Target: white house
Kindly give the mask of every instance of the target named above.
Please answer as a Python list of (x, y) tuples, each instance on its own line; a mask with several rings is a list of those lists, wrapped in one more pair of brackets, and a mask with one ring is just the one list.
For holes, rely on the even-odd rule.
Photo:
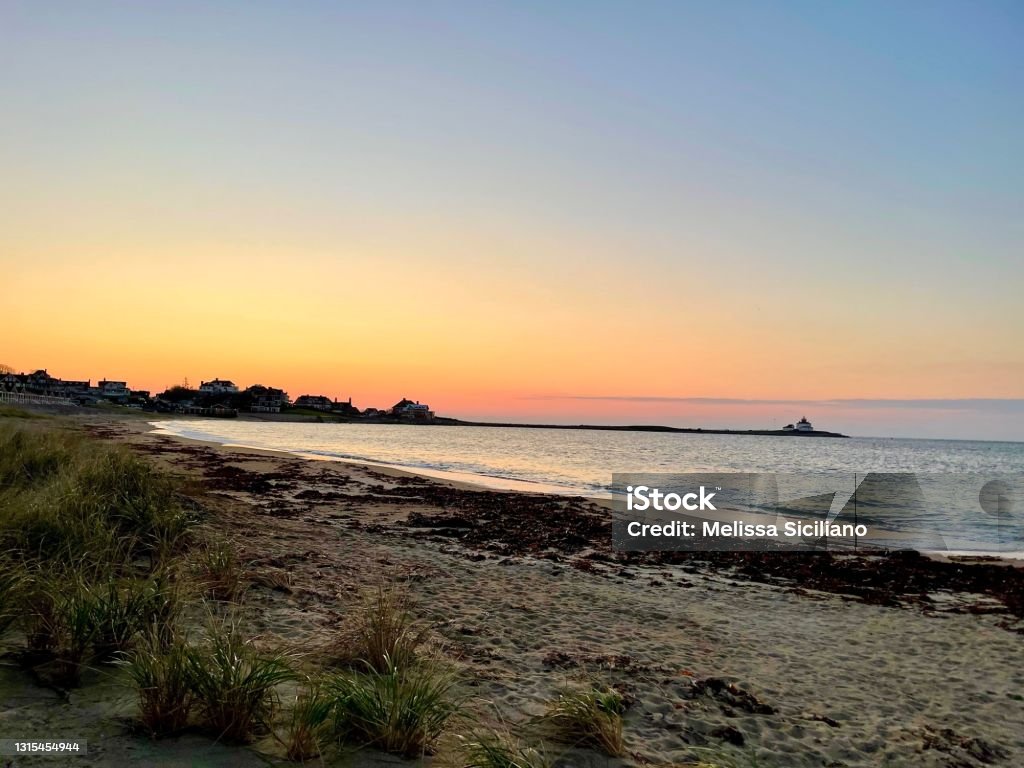
[(239, 391), (237, 386), (229, 380), (214, 379), (208, 382), (201, 382), (199, 390), (201, 393), (212, 394), (237, 393)]
[(783, 429), (787, 431), (808, 432), (814, 431), (813, 425), (804, 416), (795, 424), (787, 424)]

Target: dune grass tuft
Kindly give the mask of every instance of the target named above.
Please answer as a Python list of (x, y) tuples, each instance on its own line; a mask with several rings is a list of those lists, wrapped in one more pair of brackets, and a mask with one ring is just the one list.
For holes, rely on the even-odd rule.
[(186, 727), (194, 701), (192, 678), (192, 648), (180, 637), (167, 638), (162, 632), (155, 628), (144, 634), (127, 660), (123, 662), (138, 692), (140, 722), (152, 737), (156, 737), (178, 733)]
[(353, 622), (330, 654), (342, 662), (358, 667), (367, 666), (379, 672), (384, 672), (394, 666), (405, 667), (415, 663), (418, 652), (428, 638), (428, 627), (415, 617), (413, 601), (407, 589), (401, 585), (390, 583), (381, 585), (364, 597), (363, 602)]
[(625, 751), (623, 736), (623, 716), (627, 705), (621, 694), (609, 688), (595, 687), (580, 691), (565, 691), (549, 704), (545, 719), (555, 736), (565, 742), (596, 747), (613, 757), (621, 757)]
[(383, 672), (368, 666), (366, 671), (337, 674), (326, 681), (325, 686), (329, 696), (333, 700), (335, 732), (341, 739), (360, 745), (370, 745), (382, 750), (407, 757), (415, 757), (430, 753), (448, 721), (460, 710), (460, 705), (452, 697), (455, 681), (452, 675), (434, 664), (420, 663), (400, 666), (385, 657)]
[(104, 586), (94, 589), (92, 605), (96, 632), (94, 642), (96, 656), (99, 661), (109, 661), (129, 650), (133, 645), (137, 636), (148, 628), (155, 627), (159, 635), (160, 629), (172, 626), (177, 610), (177, 592), (172, 583), (161, 578), (153, 579), (131, 579), (120, 581), (109, 580)]
[(552, 762), (543, 753), (534, 747), (525, 744), (509, 733), (494, 732), (476, 733), (469, 737), (461, 737), (457, 753), (458, 768), (551, 768)]
[(330, 729), (334, 711), (334, 702), (327, 694), (320, 680), (314, 678), (307, 680), (305, 685), (297, 692), (291, 707), (285, 742), (286, 754), (289, 760), (300, 762), (315, 759), (321, 756), (323, 747), (330, 735)]
[(63, 687), (76, 687), (79, 683), (83, 665), (89, 657), (91, 645), (96, 633), (93, 600), (88, 584), (78, 578), (44, 578), (37, 578), (29, 593), (27, 604), (32, 608), (23, 615), (29, 651), (35, 660), (44, 664), (44, 670), (54, 683)]
[(214, 599), (227, 602), (232, 602), (238, 599), (246, 589), (243, 570), (235, 547), (231, 542), (215, 537), (195, 549), (191, 558), (194, 566), (197, 580), (207, 594)]
[(26, 582), (26, 578), (23, 572), (10, 563), (0, 560), (0, 636), (17, 620), (21, 613), (20, 609), (23, 602), (23, 592)]
[(245, 637), (236, 620), (229, 618), (218, 622), (211, 620), (206, 643), (195, 647), (189, 657), (191, 680), (203, 724), (220, 738), (234, 742), (247, 742), (256, 731), (269, 726), (279, 702), (275, 686), (295, 677), (290, 656), (282, 652), (262, 652), (252, 639)]
[(71, 484), (73, 492), (64, 499), (68, 514), (87, 518), (100, 514), (118, 536), (135, 543), (136, 553), (157, 557), (165, 556), (176, 547), (193, 523), (190, 515), (181, 506), (174, 481), (144, 461), (125, 450), (107, 448), (80, 460)]

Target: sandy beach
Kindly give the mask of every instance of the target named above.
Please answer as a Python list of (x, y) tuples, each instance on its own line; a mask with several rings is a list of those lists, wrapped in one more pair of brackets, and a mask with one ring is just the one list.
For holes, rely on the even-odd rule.
[[(543, 713), (545, 703), (573, 679), (599, 679), (626, 695), (625, 737), (627, 756), (621, 761), (584, 749), (551, 746), (550, 753), (572, 765), (684, 765), (808, 767), (1021, 765), (1024, 759), (1024, 609), (1017, 570), (990, 564), (937, 563), (907, 556), (880, 561), (752, 560), (734, 556), (685, 560), (632, 559), (611, 552), (607, 510), (586, 499), (475, 490), (391, 470), (204, 444), (155, 434), (142, 418), (101, 417), (79, 421), (92, 436), (121, 443), (190, 480), (190, 490), (209, 513), (208, 525), (237, 545), (252, 584), (245, 600), (254, 631), (306, 649), (327, 645), (364, 588), (385, 578), (407, 582), (438, 649), (458, 667), (476, 719), (515, 724)], [(134, 699), (113, 674), (71, 694), (71, 701), (33, 685), (9, 664), (2, 666), (0, 728), (89, 738), (91, 752), (75, 765), (264, 765), (284, 758), (272, 736), (245, 748), (221, 746), (194, 734), (152, 743), (125, 730)], [(358, 764), (393, 763), (395, 759), (365, 749), (348, 758)], [(14, 764), (53, 764), (45, 757)]]

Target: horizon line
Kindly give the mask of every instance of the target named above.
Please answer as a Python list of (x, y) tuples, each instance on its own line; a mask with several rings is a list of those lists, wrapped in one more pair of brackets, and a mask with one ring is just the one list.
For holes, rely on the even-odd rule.
[(882, 408), (912, 408), (942, 410), (980, 410), (989, 411), (1024, 410), (1024, 398), (829, 398), (825, 399), (769, 398), (735, 398), (680, 396), (550, 394), (522, 396), (521, 400), (562, 400), (649, 403), (673, 403), (703, 405), (738, 405), (743, 406), (804, 405), (823, 407)]

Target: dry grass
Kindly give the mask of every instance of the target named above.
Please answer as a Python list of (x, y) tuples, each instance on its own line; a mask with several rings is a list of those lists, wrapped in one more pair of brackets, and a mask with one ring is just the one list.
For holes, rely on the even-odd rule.
[(490, 731), (477, 733), (469, 737), (460, 737), (455, 757), (454, 768), (551, 768), (552, 762), (542, 751), (525, 743), (507, 731)]
[(214, 599), (229, 602), (237, 601), (244, 593), (247, 587), (244, 577), (244, 572), (235, 547), (231, 542), (220, 538), (212, 538), (192, 551), (191, 557), (196, 579), (207, 595)]
[(290, 716), (286, 734), (285, 746), (288, 759), (297, 762), (304, 762), (321, 757), (324, 744), (330, 737), (330, 727), (334, 712), (334, 702), (326, 693), (320, 680), (311, 677), (296, 694), (290, 709)]
[(176, 637), (169, 640), (157, 630), (145, 634), (125, 664), (138, 693), (140, 723), (152, 737), (156, 737), (178, 733), (186, 727), (194, 702), (191, 672), (192, 668), (192, 649), (183, 639)]
[(355, 666), (367, 666), (382, 673), (394, 666), (406, 667), (414, 663), (420, 650), (429, 636), (429, 628), (415, 616), (412, 598), (404, 586), (396, 584), (383, 584), (365, 597), (353, 622), (342, 634), (337, 643), (328, 651), (328, 655), (343, 663)]
[(549, 704), (544, 720), (549, 726), (553, 736), (570, 744), (596, 747), (610, 756), (621, 757), (626, 752), (623, 737), (623, 717), (626, 707), (623, 697), (612, 689), (595, 687), (580, 691), (565, 691)]
[(11, 565), (0, 562), (0, 636), (20, 617), (23, 601), (23, 591), (25, 587), (26, 579), (24, 573)]

